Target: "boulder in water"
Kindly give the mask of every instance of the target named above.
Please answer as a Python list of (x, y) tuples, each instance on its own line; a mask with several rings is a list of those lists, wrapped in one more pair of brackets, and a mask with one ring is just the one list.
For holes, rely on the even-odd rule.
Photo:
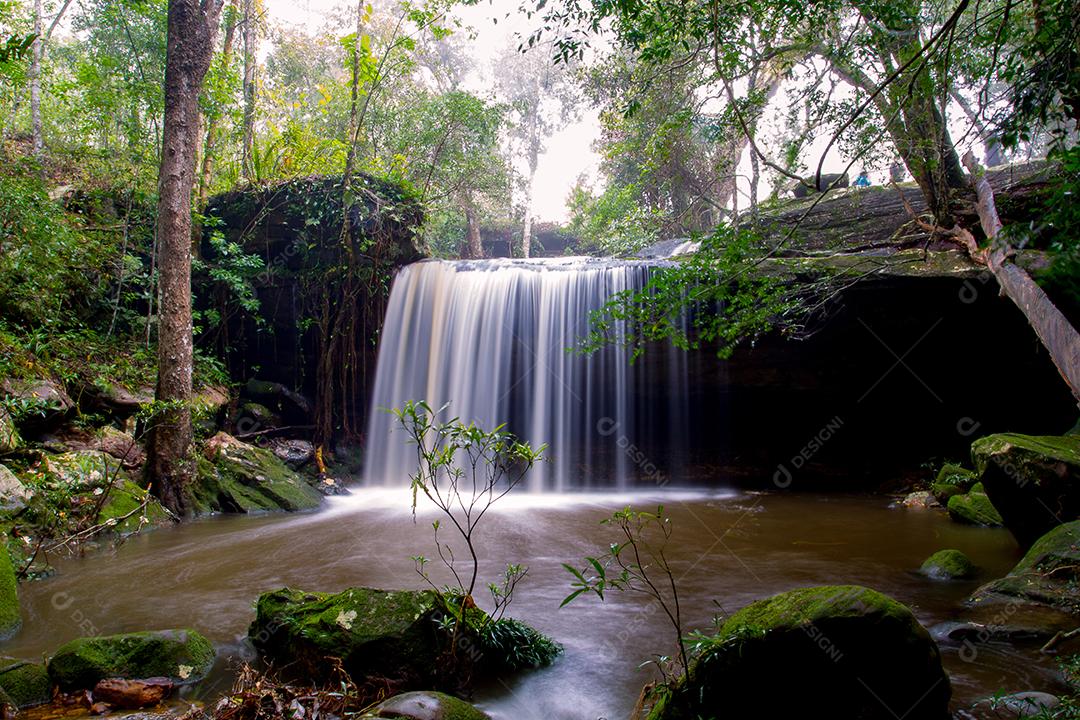
[(955, 495), (949, 498), (947, 506), (950, 517), (959, 522), (966, 524), (993, 527), (999, 527), (1003, 524), (1001, 516), (986, 494), (981, 483), (976, 483), (968, 493)]
[(444, 693), (429, 691), (416, 691), (397, 695), (382, 702), (365, 715), (366, 718), (380, 718), (400, 720), (490, 720), (489, 716), (465, 701)]
[(1076, 584), (1080, 579), (1080, 519), (1057, 527), (1035, 542), (1025, 555), (1007, 576), (987, 584), (978, 589), (970, 601), (977, 604), (988, 604), (996, 601), (1009, 603), (1016, 600), (1043, 605), (1073, 614), (1080, 614), (1080, 596), (1075, 592)]
[(60, 648), (48, 661), (47, 668), (51, 679), (64, 690), (93, 689), (102, 679), (113, 678), (139, 679), (164, 677), (176, 684), (193, 683), (203, 678), (213, 665), (216, 653), (210, 642), (196, 631), (182, 629), (131, 633), (110, 636), (82, 638), (71, 641)]
[(1050, 436), (1032, 436), (1016, 434), (998, 434), (982, 438), (972, 444), (972, 454), (987, 496), (1001, 512), (1002, 520), (1023, 548), (1030, 547), (1038, 538), (1059, 524), (1080, 518), (1080, 435)]
[(951, 685), (942, 667), (937, 645), (907, 607), (880, 593), (861, 586), (826, 586), (796, 589), (751, 604), (730, 617), (692, 663), (686, 678), (670, 686), (657, 687), (643, 698), (642, 709), (651, 720), (691, 720), (698, 717), (769, 718), (818, 716), (888, 720), (903, 716), (908, 720), (947, 720)]
[(920, 567), (920, 572), (930, 578), (940, 580), (967, 579), (976, 576), (977, 568), (965, 554), (955, 549), (946, 549), (937, 552), (930, 556)]

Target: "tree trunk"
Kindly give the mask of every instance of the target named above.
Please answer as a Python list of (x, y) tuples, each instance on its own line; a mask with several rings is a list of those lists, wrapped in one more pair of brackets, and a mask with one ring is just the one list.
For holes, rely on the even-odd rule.
[(193, 354), (191, 299), (191, 205), (199, 127), (198, 99), (201, 85), (210, 64), (223, 0), (168, 0), (164, 127), (162, 139), (157, 227), (159, 284), (158, 377), (155, 400), (165, 408), (152, 423), (149, 466), (154, 491), (165, 506), (180, 517), (189, 513), (187, 489), (195, 477), (195, 462), (191, 454), (192, 433), (190, 403), (192, 394)]
[(476, 217), (476, 212), (470, 201), (466, 207), (467, 243), (467, 257), (475, 259), (479, 259), (484, 257), (481, 234), (478, 220)]
[(1010, 261), (1011, 250), (1006, 244), (996, 242), (996, 238), (1002, 227), (996, 211), (992, 189), (970, 151), (965, 155), (964, 163), (971, 172), (978, 200), (977, 206), (982, 227), (990, 242), (986, 249), (979, 248), (973, 236), (965, 230), (960, 235), (973, 259), (987, 267), (1000, 285), (1002, 292), (1016, 304), (1036, 333), (1076, 400), (1080, 403), (1080, 335), (1027, 272)]
[(255, 0), (243, 0), (244, 56), (243, 93), (244, 98), (243, 121), (242, 168), (244, 178), (250, 182), (254, 176), (254, 134), (256, 91), (256, 78), (255, 73), (257, 46), (255, 8)]
[(32, 47), (32, 54), (29, 72), (30, 88), (30, 103), (33, 153), (36, 159), (42, 160), (44, 150), (42, 114), (41, 111), (41, 79), (44, 45), (42, 0), (34, 0), (34, 11), (33, 30), (35, 37)]
[(532, 189), (530, 185), (525, 201), (525, 215), (523, 224), (522, 245), (522, 257), (527, 258), (531, 257), (532, 227), (533, 227), (532, 204)]
[[(217, 144), (219, 133), (217, 115), (207, 118), (205, 139), (203, 145), (203, 158), (197, 204), (201, 209), (206, 204), (213, 172), (214, 160), (214, 152)], [(235, 37), (236, 23), (230, 22), (226, 28), (222, 56), (222, 65), (226, 70), (231, 63), (233, 48)]]

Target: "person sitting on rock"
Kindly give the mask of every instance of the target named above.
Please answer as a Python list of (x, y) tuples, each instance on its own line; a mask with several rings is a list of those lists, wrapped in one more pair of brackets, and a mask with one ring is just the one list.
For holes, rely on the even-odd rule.
[(870, 187), (871, 183), (866, 170), (862, 170), (856, 179), (853, 184), (854, 187), (861, 188)]

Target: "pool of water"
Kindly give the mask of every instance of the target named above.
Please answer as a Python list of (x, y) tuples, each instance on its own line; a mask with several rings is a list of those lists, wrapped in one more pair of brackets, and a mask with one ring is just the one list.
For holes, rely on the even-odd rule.
[[(565, 645), (565, 653), (552, 667), (482, 688), (474, 700), (497, 719), (626, 718), (652, 671), (641, 663), (674, 650), (672, 630), (645, 597), (613, 593), (604, 601), (583, 597), (561, 610), (558, 605), (570, 590), (570, 577), (560, 563), (578, 564), (616, 539), (600, 520), (628, 504), (643, 509), (663, 503), (675, 526), (669, 555), (678, 580), (687, 628), (709, 627), (717, 612), (731, 612), (756, 599), (797, 586), (853, 583), (871, 586), (908, 604), (926, 627), (957, 617), (962, 600), (983, 581), (1005, 574), (1020, 555), (1007, 531), (959, 526), (940, 512), (895, 508), (888, 497), (684, 491), (668, 489), (650, 494), (510, 494), (492, 509), (480, 528), (481, 581), (494, 580), (507, 562), (521, 562), (530, 569), (508, 614), (532, 624)], [(5, 654), (34, 659), (81, 635), (179, 627), (195, 627), (218, 645), (222, 659), (213, 677), (198, 690), (208, 697), (229, 683), (229, 663), (251, 654), (243, 639), (259, 592), (286, 586), (332, 592), (354, 585), (389, 589), (423, 587), (410, 556), (435, 554), (431, 530), (432, 513), (421, 508), (414, 519), (407, 490), (361, 489), (351, 495), (328, 499), (321, 511), (303, 515), (215, 518), (142, 534), (115, 548), (55, 561), (57, 575), (19, 588), (24, 610), (24, 630), (2, 647)], [(982, 646), (974, 662), (964, 661), (958, 647), (942, 646), (943, 656), (953, 683), (956, 710), (997, 691), (1058, 690), (1053, 660), (1003, 645)], [(984, 569), (979, 581), (933, 582), (914, 572), (930, 553), (948, 547), (961, 549)]]

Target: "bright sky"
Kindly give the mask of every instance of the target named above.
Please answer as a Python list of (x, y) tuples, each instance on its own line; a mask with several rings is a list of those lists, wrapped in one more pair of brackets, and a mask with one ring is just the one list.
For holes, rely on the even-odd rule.
[[(595, 177), (599, 158), (591, 147), (599, 132), (598, 114), (593, 111), (584, 114), (581, 120), (565, 128), (548, 142), (548, 151), (540, 157), (535, 185), (534, 212), (539, 220), (563, 221), (567, 219), (566, 198), (580, 175)], [(470, 90), (482, 95), (491, 93), (493, 87), (488, 70), (493, 58), (510, 42), (515, 32), (528, 33), (532, 28), (527, 20), (517, 14), (520, 0), (493, 0), (457, 10), (457, 14), (464, 23), (475, 30), (476, 38), (468, 43), (475, 51), (476, 73), (466, 83)], [(282, 22), (301, 27), (313, 34), (318, 32), (335, 7), (340, 7), (342, 0), (263, 0), (271, 21)]]

